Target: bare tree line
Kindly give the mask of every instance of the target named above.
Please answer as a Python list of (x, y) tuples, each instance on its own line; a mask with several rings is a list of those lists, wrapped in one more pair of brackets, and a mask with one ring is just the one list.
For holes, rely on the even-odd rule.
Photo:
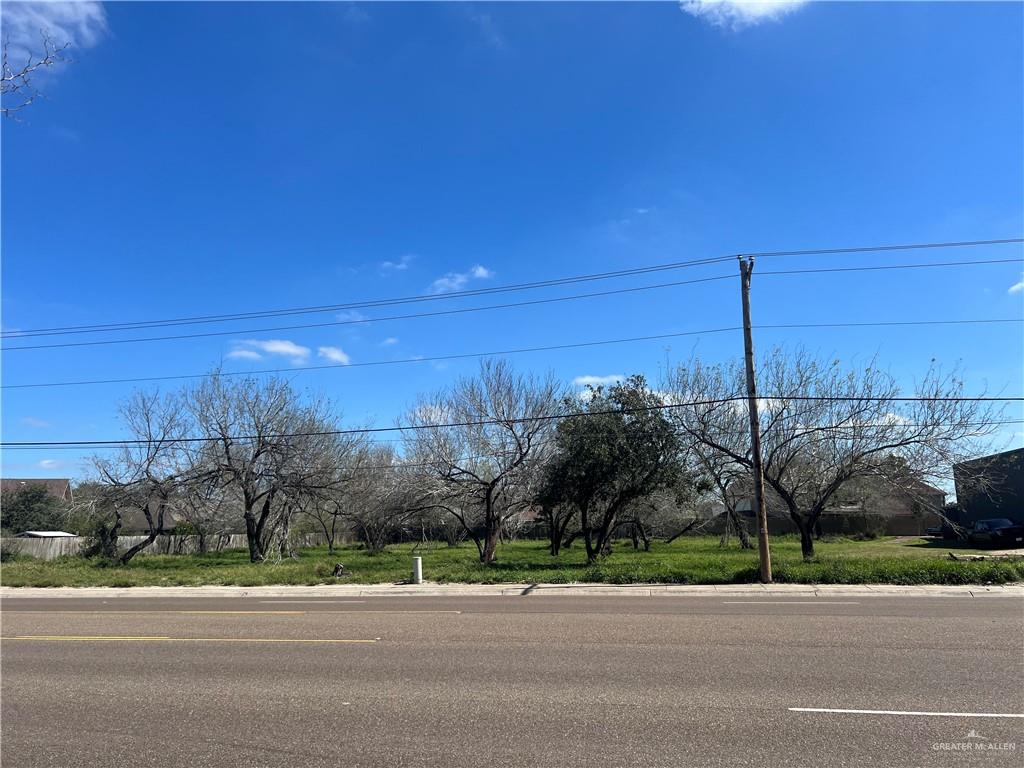
[(0, 113), (5, 117), (15, 118), (20, 111), (28, 107), (42, 95), (37, 86), (38, 76), (44, 71), (70, 61), (67, 54), (71, 42), (56, 43), (47, 30), (40, 30), (40, 51), (25, 50), (19, 57), (17, 49), (14, 52), (6, 34), (0, 42)]
[[(748, 494), (751, 461), (742, 363), (708, 364), (695, 359), (672, 368), (655, 387), (637, 375), (612, 386), (572, 392), (552, 376), (523, 375), (501, 360), (483, 360), (477, 373), (417, 399), (403, 419), (400, 446), (373, 442), (365, 432), (343, 429), (340, 410), (318, 394), (299, 392), (282, 379), (236, 378), (214, 372), (194, 386), (170, 393), (136, 393), (121, 406), (121, 422), (136, 441), (105, 457), (95, 457), (86, 525), (95, 541), (94, 552), (126, 562), (174, 525), (196, 533), (202, 550), (208, 537), (230, 530), (244, 529), (252, 562), (290, 556), (295, 526), (322, 532), (332, 551), (341, 537), (353, 537), (375, 552), (398, 540), (440, 538), (450, 543), (473, 540), (481, 563), (495, 562), (501, 544), (529, 523), (545, 527), (553, 555), (580, 539), (590, 563), (609, 553), (612, 539), (625, 534), (645, 550), (657, 534), (669, 539), (704, 526), (717, 515), (745, 547), (749, 537), (740, 507)], [(963, 380), (933, 367), (915, 389), (920, 399), (901, 403), (896, 379), (872, 363), (855, 369), (799, 351), (775, 349), (761, 360), (759, 384), (765, 480), (773, 509), (787, 516), (799, 531), (805, 558), (814, 556), (814, 531), (828, 505), (857, 496), (875, 480), (899, 487), (947, 476), (953, 463), (979, 453), (999, 414), (990, 403), (963, 399)], [(116, 541), (128, 509), (139, 512), (148, 529), (145, 541), (121, 552)]]

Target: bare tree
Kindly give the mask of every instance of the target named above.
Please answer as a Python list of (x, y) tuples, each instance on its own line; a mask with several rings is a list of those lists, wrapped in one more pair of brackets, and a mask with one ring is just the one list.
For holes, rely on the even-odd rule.
[(690, 532), (701, 529), (711, 522), (697, 515), (696, 494), (698, 490), (694, 484), (694, 477), (685, 472), (680, 474), (678, 483), (673, 487), (661, 488), (646, 496), (640, 497), (626, 507), (620, 521), (620, 528), (627, 530), (636, 550), (642, 544), (645, 551), (649, 551), (653, 537), (664, 537), (665, 543), (670, 543), (677, 538)]
[(120, 417), (135, 441), (122, 447), (111, 457), (94, 457), (93, 463), (101, 479), (107, 486), (107, 501), (114, 510), (114, 525), (103, 537), (104, 554), (113, 555), (116, 551), (115, 543), (125, 509), (139, 509), (147, 524), (146, 539), (116, 556), (123, 565), (165, 533), (165, 524), (171, 500), (181, 484), (191, 471), (181, 440), (187, 436), (189, 425), (178, 396), (138, 392), (120, 406)]
[(753, 547), (746, 524), (737, 510), (738, 502), (750, 496), (751, 490), (749, 469), (722, 452), (714, 450), (699, 440), (690, 440), (687, 452), (694, 474), (701, 479), (699, 486), (705, 493), (706, 501), (715, 505), (720, 505), (723, 528), (720, 544), (725, 547), (733, 534), (738, 535), (742, 549), (749, 549)]
[(67, 529), (85, 537), (86, 542), (82, 552), (88, 556), (98, 555), (110, 560), (116, 560), (118, 556), (118, 539), (123, 523), (124, 510), (114, 489), (106, 483), (96, 479), (90, 479), (77, 484), (75, 491), (75, 502), (68, 511), (66, 522)]
[(238, 501), (228, 488), (223, 487), (217, 474), (209, 471), (197, 471), (181, 483), (172, 501), (175, 517), (186, 522), (196, 537), (198, 553), (206, 553), (209, 549), (211, 538), (228, 532), (235, 528), (238, 518)]
[[(15, 117), (18, 112), (32, 104), (41, 94), (36, 85), (37, 77), (41, 71), (69, 61), (65, 54), (71, 43), (56, 44), (44, 29), (40, 34), (41, 52), (26, 51), (19, 57), (16, 52), (12, 53), (10, 42), (6, 36), (3, 40), (0, 56), (0, 113), (7, 117)], [(12, 62), (12, 57), (18, 60)]]
[[(790, 355), (776, 348), (758, 365), (764, 476), (766, 485), (781, 499), (800, 534), (803, 556), (810, 559), (814, 552), (812, 533), (823, 511), (843, 484), (857, 477), (885, 474), (895, 455), (921, 476), (941, 476), (966, 452), (976, 451), (978, 440), (991, 432), (996, 417), (990, 404), (962, 398), (963, 382), (954, 374), (945, 374), (934, 366), (915, 389), (915, 400), (900, 401), (901, 391), (894, 376), (871, 365), (843, 370), (838, 361), (816, 359), (802, 350)], [(675, 370), (666, 384), (679, 407), (672, 409), (673, 419), (690, 437), (740, 467), (751, 468), (747, 419), (743, 405), (745, 388), (744, 369), (740, 362), (708, 367), (696, 360)]]
[(532, 503), (535, 482), (554, 423), (552, 417), (559, 408), (560, 388), (551, 375), (541, 378), (516, 374), (505, 361), (484, 360), (477, 376), (461, 378), (449, 389), (421, 399), (408, 415), (408, 423), (415, 428), (405, 432), (406, 452), (412, 462), (425, 464), (423, 479), (431, 496), (430, 505), (446, 510), (455, 517), (478, 548), (481, 563), (493, 563), (501, 531), (507, 521)]
[(336, 481), (332, 486), (317, 494), (305, 511), (327, 538), (329, 551), (333, 553), (339, 533), (350, 531), (372, 552), (377, 552), (406, 532), (407, 527), (422, 509), (422, 502), (416, 496), (427, 496), (418, 492), (411, 474), (403, 465), (392, 446), (374, 445), (362, 441), (354, 445), (336, 463)]
[(207, 469), (217, 474), (223, 487), (230, 487), (240, 498), (251, 562), (264, 561), (276, 539), (284, 552), (288, 547), (288, 531), (292, 517), (304, 497), (331, 487), (335, 480), (332, 463), (335, 423), (324, 401), (304, 402), (288, 383), (276, 378), (262, 381), (255, 378), (227, 379), (216, 371), (187, 393), (186, 402), (200, 431), (208, 438)]
[(431, 505), (429, 494), (417, 486), (415, 470), (403, 466), (393, 447), (377, 445), (363, 452), (357, 465), (354, 480), (349, 489), (349, 500), (345, 516), (349, 527), (370, 552), (379, 552), (388, 544), (406, 535), (412, 522), (425, 507)]

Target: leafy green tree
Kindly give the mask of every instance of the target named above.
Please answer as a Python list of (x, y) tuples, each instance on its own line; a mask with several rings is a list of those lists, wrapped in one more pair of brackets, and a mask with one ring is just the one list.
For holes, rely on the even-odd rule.
[(547, 504), (562, 503), (576, 508), (589, 564), (609, 551), (610, 539), (622, 515), (636, 502), (660, 490), (677, 486), (682, 477), (681, 446), (676, 431), (664, 416), (662, 398), (648, 388), (643, 376), (634, 376), (610, 388), (590, 387), (581, 409), (579, 401), (566, 403), (580, 413), (580, 417), (563, 419), (558, 426), (555, 439), (556, 452), (548, 468), (543, 498)]
[(29, 483), (17, 490), (4, 492), (0, 505), (0, 528), (17, 533), (28, 530), (52, 530), (60, 527), (63, 511), (63, 506), (60, 501), (49, 494), (45, 485), (38, 483)]

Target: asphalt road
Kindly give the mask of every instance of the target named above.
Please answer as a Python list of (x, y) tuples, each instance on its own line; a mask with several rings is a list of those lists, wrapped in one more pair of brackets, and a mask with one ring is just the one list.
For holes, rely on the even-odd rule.
[[(331, 766), (527, 766), (866, 766), (1024, 766), (1024, 719), (992, 716), (1024, 713), (1024, 602), (1018, 597), (728, 597), (527, 597), (251, 598), (6, 599), (2, 606), (2, 761), (4, 768), (47, 766)], [(804, 711), (800, 708), (885, 711), (881, 713)]]

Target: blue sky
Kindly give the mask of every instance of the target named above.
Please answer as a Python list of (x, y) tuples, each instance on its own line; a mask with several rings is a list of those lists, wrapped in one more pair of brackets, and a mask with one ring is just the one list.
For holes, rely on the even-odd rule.
[[(47, 98), (3, 126), (2, 327), (10, 330), (337, 303), (489, 286), (748, 251), (1020, 236), (1024, 229), (1023, 6), (1015, 3), (782, 3), (762, 16), (665, 4), (88, 3), (57, 11), (4, 3), (5, 28), (24, 32), (49, 12), (53, 26), (76, 42), (74, 62), (42, 81)], [(193, 329), (238, 331), (227, 337), (3, 353), (3, 383), (200, 373), (221, 361), (227, 370), (371, 361), (667, 333), (734, 325), (739, 314), (737, 281), (449, 317), (261, 333), (249, 330), (304, 321), (252, 321)], [(754, 278), (754, 323), (1013, 318), (1022, 314), (1019, 264), (983, 267)], [(757, 346), (801, 344), (852, 363), (875, 356), (910, 388), (933, 360), (963, 367), (969, 388), (1021, 392), (1021, 326), (760, 331)], [(4, 441), (120, 438), (115, 407), (133, 385), (4, 391), (2, 421)], [(415, 396), (476, 368), (469, 360), (295, 374), (296, 385), (326, 391), (352, 423), (394, 424)], [(516, 366), (575, 377), (647, 373), (692, 353), (720, 361), (741, 352), (741, 338), (734, 334), (515, 356)], [(820, 257), (758, 263), (758, 269), (1019, 257), (1019, 246), (955, 251)], [(78, 476), (83, 466), (76, 452), (5, 452), (2, 472), (21, 476)], [(617, 281), (615, 287), (735, 272), (729, 264)], [(579, 292), (573, 286), (521, 295), (536, 298)], [(452, 307), (512, 300), (496, 298), (445, 302)], [(999, 435), (1002, 442), (1022, 443), (1017, 426)]]

